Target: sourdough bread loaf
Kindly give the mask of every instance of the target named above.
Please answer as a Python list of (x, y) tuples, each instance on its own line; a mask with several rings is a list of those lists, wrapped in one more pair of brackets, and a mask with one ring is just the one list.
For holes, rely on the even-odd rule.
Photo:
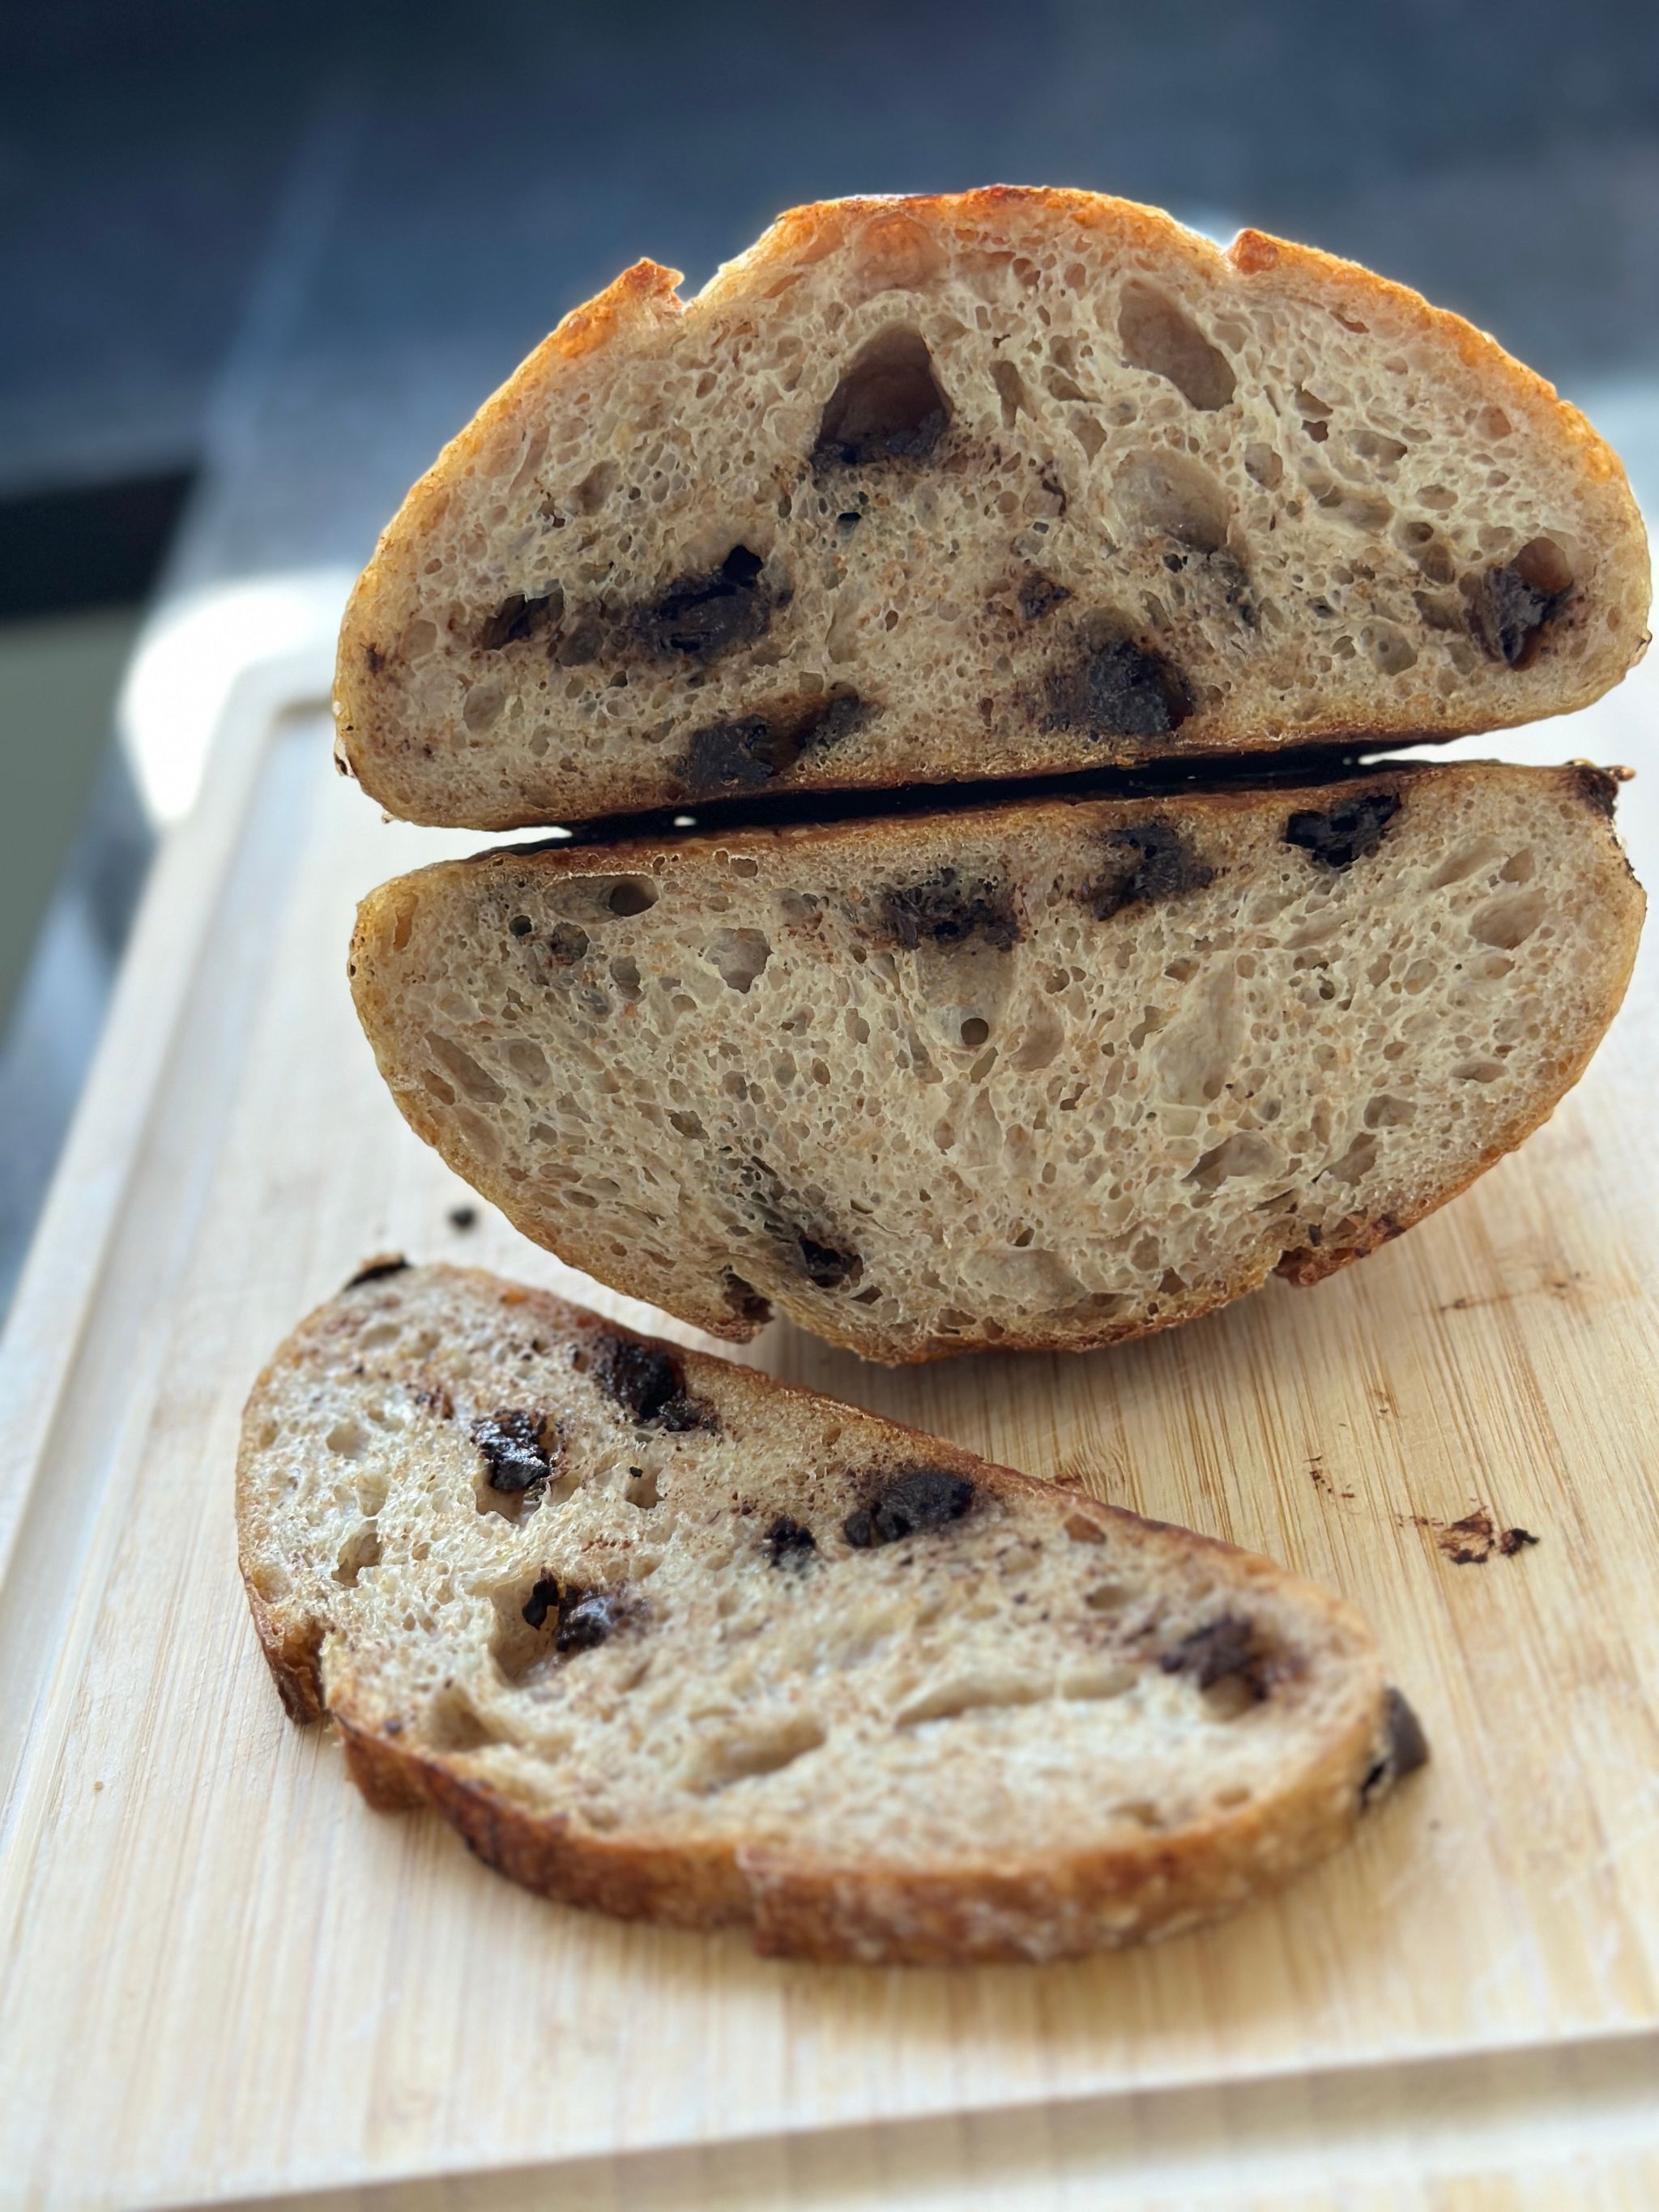
[(564, 1901), (693, 1927), (750, 1923), (758, 1948), (807, 1958), (889, 1962), (1054, 1959), (1177, 1931), (1241, 1905), (1339, 1844), (1425, 1749), (1363, 1622), (1344, 1604), (1259, 1559), (994, 1467), (923, 1435), (736, 1366), (635, 1336), (550, 1297), (472, 1272), (380, 1262), (299, 1328), (258, 1382), (246, 1411), (237, 1481), (241, 1563), (264, 1652), (294, 1717), (334, 1717), (355, 1778), (377, 1806), (432, 1804), (491, 1866)]
[(337, 693), (340, 758), (389, 811), (422, 822), (502, 828), (763, 791), (938, 782), (1371, 735), (1428, 738), (1520, 723), (1583, 705), (1619, 679), (1644, 644), (1650, 591), (1645, 538), (1620, 465), (1580, 416), (1485, 335), (1364, 269), (1248, 231), (1225, 252), (1155, 211), (1079, 191), (996, 190), (931, 198), (842, 201), (793, 210), (687, 304), (672, 272), (644, 261), (560, 325), (413, 489), (357, 586), (342, 630)]
[(1614, 779), (1595, 769), (1394, 764), (1320, 787), (1180, 790), (1159, 798), (1013, 803), (952, 813), (640, 840), (599, 848), (510, 848), (399, 878), (362, 902), (350, 957), (357, 1007), (383, 1073), (408, 1121), (525, 1233), (585, 1272), (721, 1336), (749, 1337), (774, 1307), (815, 1334), (878, 1360), (912, 1361), (974, 1346), (1085, 1348), (1191, 1318), (1280, 1273), (1311, 1283), (1443, 1204), (1545, 1119), (1581, 1072), (1624, 993), (1644, 904), (1611, 826)]

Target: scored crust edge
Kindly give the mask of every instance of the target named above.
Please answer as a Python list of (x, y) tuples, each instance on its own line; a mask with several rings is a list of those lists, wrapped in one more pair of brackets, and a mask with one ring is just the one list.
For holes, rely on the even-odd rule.
[(376, 1811), (435, 1809), (489, 1867), (539, 1895), (615, 1916), (706, 1930), (746, 1923), (762, 1954), (823, 1962), (939, 1965), (1057, 1960), (1183, 1932), (1272, 1892), (1338, 1848), (1428, 1753), (1414, 1714), (1387, 1681), (1374, 1634), (1346, 1601), (1237, 1547), (1025, 1475), (865, 1408), (624, 1328), (545, 1292), (441, 1263), (422, 1269), (526, 1309), (554, 1335), (603, 1332), (669, 1353), (695, 1385), (743, 1395), (761, 1413), (781, 1395), (832, 1407), (863, 1425), (925, 1444), (929, 1463), (1000, 1492), (1141, 1532), (1155, 1544), (1212, 1553), (1247, 1583), (1264, 1580), (1345, 1631), (1373, 1676), (1370, 1710), (1340, 1733), (1287, 1790), (1196, 1823), (1176, 1836), (931, 1870), (860, 1860), (795, 1859), (781, 1849), (578, 1832), (563, 1816), (531, 1814), (435, 1753), (410, 1748), (354, 1712), (348, 1655), (332, 1665), (327, 1623), (290, 1620), (257, 1590), (251, 1522), (258, 1485), (252, 1416), (264, 1393), (299, 1361), (339, 1297), (318, 1307), (284, 1341), (255, 1382), (244, 1413), (235, 1486), (240, 1567), (261, 1648), (288, 1717), (303, 1725), (327, 1717), (337, 1725), (350, 1778)]
[[(410, 814), (396, 804), (396, 765), (362, 735), (375, 720), (374, 640), (393, 594), (405, 585), (414, 552), (442, 520), (454, 481), (488, 456), (519, 409), (555, 389), (563, 372), (645, 330), (669, 328), (692, 307), (717, 309), (778, 268), (811, 264), (861, 234), (878, 252), (884, 220), (921, 221), (968, 239), (987, 220), (1016, 229), (1068, 220), (1085, 228), (1115, 227), (1128, 248), (1153, 249), (1206, 274), (1252, 277), (1279, 270), (1383, 304), (1524, 406), (1548, 408), (1561, 441), (1592, 484), (1607, 488), (1632, 559), (1641, 563), (1641, 607), (1647, 608), (1650, 574), (1645, 532), (1622, 460), (1578, 409), (1492, 337), (1452, 310), (1434, 306), (1413, 289), (1327, 252), (1247, 227), (1224, 248), (1152, 206), (1073, 188), (996, 185), (955, 194), (856, 196), (810, 204), (781, 213), (753, 245), (726, 264), (689, 302), (679, 293), (684, 273), (646, 258), (630, 265), (592, 300), (569, 311), (477, 410), (413, 485), (383, 532), (349, 599), (338, 640), (334, 691), (336, 765), (390, 812), (442, 825), (460, 820), (452, 812)], [(1341, 740), (1437, 743), (1516, 725), (1513, 714), (1474, 712), (1433, 731), (1311, 721), (1297, 726), (1297, 744)], [(1644, 653), (1651, 635), (1644, 626), (1617, 673), (1584, 684), (1524, 721), (1578, 710), (1613, 687)], [(511, 805), (467, 813), (465, 825), (491, 831), (544, 825), (563, 817), (545, 807)], [(621, 790), (576, 812), (586, 817), (627, 807)], [(894, 772), (865, 779), (873, 789), (915, 780)]]

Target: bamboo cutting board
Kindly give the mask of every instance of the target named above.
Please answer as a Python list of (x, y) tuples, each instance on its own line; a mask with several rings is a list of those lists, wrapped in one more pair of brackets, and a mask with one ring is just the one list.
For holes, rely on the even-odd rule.
[[(463, 1258), (571, 1292), (633, 1322), (663, 1326), (521, 1243), (489, 1211), (465, 1234), (447, 1219), (464, 1190), (397, 1119), (353, 1022), (343, 966), (354, 898), (388, 873), (478, 841), (391, 826), (331, 769), (321, 711), (272, 714), (246, 696), (227, 712), (204, 798), (164, 854), (0, 1358), (0, 2196), (15, 2203), (94, 2206), (295, 2197), (343, 2209), (391, 2180), (398, 2212), (538, 2207), (1249, 2206), (1295, 2208), (1642, 2206), (1659, 2203), (1659, 1197), (1654, 1173), (1659, 961), (1648, 957), (1607, 1046), (1552, 1125), (1439, 1217), (1315, 1291), (1269, 1289), (1188, 1329), (1090, 1358), (988, 1358), (890, 1373), (775, 1326), (751, 1352), (762, 1364), (1031, 1471), (1268, 1553), (1353, 1598), (1372, 1620), (1434, 1742), (1435, 1763), (1335, 1862), (1222, 1929), (1087, 1965), (957, 1973), (796, 1967), (756, 1960), (742, 1941), (617, 1925), (524, 1896), (474, 1863), (435, 1819), (374, 1815), (346, 1786), (336, 1745), (282, 1719), (234, 1571), (230, 1476), (241, 1399), (277, 1340), (374, 1250)], [(1512, 757), (1651, 758), (1653, 677), (1639, 677), (1593, 715), (1503, 744)], [(1624, 823), (1638, 870), (1659, 877), (1659, 772), (1626, 793)], [(1482, 1512), (1540, 1540), (1477, 1563), (1449, 1526)]]

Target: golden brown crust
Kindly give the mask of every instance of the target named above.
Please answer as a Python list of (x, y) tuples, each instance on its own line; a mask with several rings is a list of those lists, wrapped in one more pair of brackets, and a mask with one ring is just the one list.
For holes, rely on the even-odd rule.
[[(1216, 281), (1242, 281), (1269, 295), (1316, 295), (1357, 324), (1382, 308), (1428, 346), (1446, 351), (1569, 459), (1583, 498), (1585, 538), (1620, 554), (1631, 572), (1628, 660), (1639, 656), (1646, 561), (1639, 520), (1620, 461), (1581, 414), (1488, 335), (1402, 286), (1325, 252), (1246, 229), (1225, 252), (1151, 207), (1068, 189), (994, 186), (957, 194), (834, 200), (789, 210), (689, 304), (679, 297), (678, 272), (643, 259), (566, 317), (441, 453), (387, 526), (353, 594), (341, 633), (336, 687), (339, 759), (386, 809), (409, 818), (499, 830), (605, 814), (639, 804), (638, 763), (590, 764), (580, 794), (471, 804), (461, 813), (412, 783), (381, 739), (384, 701), (396, 679), (386, 641), (402, 632), (428, 546), (458, 487), (517, 445), (523, 420), (607, 352), (666, 342), (690, 307), (714, 312), (777, 297), (793, 276), (844, 246), (856, 245), (861, 270), (886, 268), (892, 285), (925, 282), (945, 237), (965, 252), (1042, 238), (1067, 224), (1107, 234), (1122, 252)], [(1391, 743), (1435, 742), (1578, 708), (1618, 678), (1564, 672), (1559, 697), (1470, 688), (1425, 727), (1381, 717), (1376, 732)], [(880, 787), (925, 778), (943, 782), (982, 771), (983, 733), (962, 753), (898, 769), (890, 761), (808, 756), (789, 771), (792, 788)], [(1038, 727), (1002, 733), (1011, 749), (997, 772), (1017, 777), (1089, 765), (1098, 750)], [(1286, 741), (1281, 725), (1265, 721), (1215, 734), (1160, 741), (1162, 753), (1275, 747)], [(1354, 714), (1315, 710), (1295, 725), (1296, 744), (1344, 740), (1356, 734)], [(680, 795), (653, 790), (647, 804)]]
[[(291, 1698), (296, 1632), (249, 1580), (249, 1595), (262, 1647), (290, 1717), (304, 1723), (326, 1713), (339, 1729), (349, 1774), (371, 1807), (389, 1812), (431, 1805), (485, 1863), (539, 1895), (617, 1916), (707, 1929), (746, 1923), (761, 1953), (808, 1960), (944, 1965), (1068, 1958), (1197, 1925), (1274, 1887), (1340, 1845), (1378, 1795), (1378, 1761), (1388, 1762), (1390, 1698), (1377, 1669), (1375, 1702), (1286, 1788), (1169, 1834), (1146, 1833), (1134, 1842), (933, 1868), (811, 1856), (720, 1839), (597, 1833), (576, 1818), (530, 1811), (443, 1754), (409, 1743), (404, 1722), (373, 1718), (356, 1705), (350, 1651), (320, 1623), (305, 1623), (297, 1636), (313, 1652), (307, 1689)], [(1364, 1651), (1371, 1649), (1364, 1622), (1340, 1599), (1226, 1543), (1071, 1493), (793, 1384), (628, 1331), (541, 1291), (505, 1284), (481, 1271), (435, 1267), (422, 1272), (512, 1303), (546, 1340), (601, 1332), (674, 1352), (694, 1395), (713, 1398), (728, 1415), (738, 1400), (757, 1418), (791, 1402), (828, 1406), (893, 1440), (902, 1455), (922, 1443), (929, 1464), (967, 1475), (978, 1486), (1101, 1528), (1140, 1531), (1162, 1550), (1210, 1553), (1243, 1595), (1254, 1584), (1294, 1592), (1306, 1614), (1338, 1625)], [(253, 1425), (267, 1384), (287, 1366), (327, 1356), (332, 1304), (308, 1317), (282, 1347), (251, 1395), (238, 1467), (238, 1514), (246, 1571), (253, 1572), (259, 1448)]]
[[(488, 1867), (556, 1903), (702, 1931), (749, 1923), (755, 1950), (768, 1956), (823, 1963), (945, 1966), (1054, 1960), (1085, 1956), (1113, 1942), (1147, 1941), (1212, 1920), (1247, 1899), (1267, 1894), (1342, 1844), (1361, 1817), (1361, 1784), (1376, 1754), (1377, 1727), (1358, 1724), (1297, 1791), (1165, 1841), (936, 1872), (879, 1868), (855, 1858), (835, 1865), (797, 1860), (775, 1849), (606, 1838), (525, 1808), (439, 1759), (404, 1751), (360, 1729), (343, 1705), (330, 1709), (343, 1738), (349, 1775), (374, 1810), (399, 1812), (429, 1804)], [(1115, 1920), (1123, 1934), (1102, 1936)]]

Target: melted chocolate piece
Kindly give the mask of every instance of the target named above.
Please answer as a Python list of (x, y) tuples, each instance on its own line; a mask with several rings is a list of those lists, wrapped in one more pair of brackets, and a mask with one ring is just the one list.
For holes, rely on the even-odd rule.
[(1107, 842), (1113, 862), (1084, 892), (1085, 902), (1098, 920), (1104, 921), (1129, 906), (1177, 896), (1210, 884), (1215, 872), (1198, 858), (1182, 836), (1170, 823), (1154, 818), (1112, 833)]
[(488, 1486), (503, 1494), (521, 1494), (547, 1480), (550, 1467), (550, 1456), (543, 1443), (544, 1424), (542, 1415), (526, 1410), (504, 1409), (473, 1421), (470, 1433), (488, 1466)]
[(1022, 580), (1018, 592), (1018, 602), (1021, 617), (1029, 623), (1040, 620), (1072, 596), (1070, 590), (1037, 570), (1030, 570)]
[(611, 1594), (567, 1587), (561, 1595), (555, 1649), (562, 1653), (592, 1649), (607, 1640), (617, 1626), (616, 1601)]
[(592, 1649), (606, 1641), (618, 1626), (617, 1601), (611, 1593), (582, 1589), (571, 1583), (562, 1588), (551, 1573), (538, 1577), (521, 1610), (523, 1619), (531, 1629), (540, 1631), (552, 1617), (555, 1622), (554, 1649), (562, 1654)]
[(770, 623), (773, 597), (761, 580), (763, 558), (741, 544), (734, 547), (717, 569), (678, 580), (653, 605), (639, 611), (633, 619), (637, 634), (656, 652), (707, 660), (763, 635)]
[(1361, 1783), (1359, 1795), (1362, 1809), (1369, 1805), (1387, 1784), (1418, 1770), (1428, 1762), (1430, 1753), (1426, 1737), (1413, 1709), (1398, 1689), (1390, 1686), (1386, 1692), (1384, 1717), (1384, 1745), (1382, 1756), (1369, 1768)]
[(385, 1279), (408, 1270), (411, 1264), (402, 1255), (390, 1255), (374, 1258), (368, 1261), (351, 1277), (343, 1287), (348, 1290), (366, 1283)]
[(763, 1540), (772, 1565), (799, 1570), (805, 1565), (817, 1552), (816, 1540), (810, 1529), (788, 1516), (781, 1516), (773, 1523)]
[(1079, 657), (1051, 672), (1048, 681), (1048, 727), (1078, 729), (1095, 737), (1149, 738), (1170, 734), (1188, 717), (1191, 704), (1183, 679), (1171, 663), (1125, 638), (1107, 636), (1086, 647)]
[(1291, 813), (1283, 832), (1284, 842), (1307, 851), (1316, 861), (1335, 870), (1345, 870), (1376, 850), (1388, 827), (1401, 808), (1397, 793), (1384, 790), (1368, 793), (1341, 802), (1327, 812), (1305, 811)]
[(1226, 1613), (1193, 1631), (1159, 1657), (1163, 1672), (1189, 1674), (1202, 1691), (1229, 1677), (1239, 1677), (1259, 1697), (1264, 1693), (1259, 1679), (1255, 1625), (1242, 1616)]
[(786, 703), (763, 714), (715, 722), (693, 732), (675, 770), (689, 799), (732, 797), (757, 792), (794, 767), (805, 751), (830, 750), (867, 720), (870, 709), (850, 689), (818, 702)]
[(735, 796), (763, 789), (781, 770), (780, 734), (765, 717), (752, 716), (714, 723), (693, 732), (677, 766), (677, 774), (688, 796)]
[(592, 1370), (596, 1385), (636, 1424), (676, 1432), (716, 1426), (712, 1409), (690, 1398), (686, 1393), (680, 1363), (665, 1349), (619, 1336), (608, 1337), (594, 1358)]
[(843, 1534), (855, 1548), (878, 1547), (916, 1533), (939, 1528), (966, 1516), (973, 1502), (975, 1489), (969, 1480), (944, 1470), (921, 1467), (909, 1469), (884, 1485), (866, 1506), (852, 1514), (843, 1524)]
[(814, 1286), (823, 1289), (835, 1289), (858, 1279), (862, 1274), (862, 1260), (856, 1252), (829, 1245), (812, 1238), (804, 1231), (797, 1231), (795, 1237), (801, 1267)]
[(550, 1576), (544, 1576), (533, 1585), (528, 1599), (520, 1610), (522, 1618), (532, 1629), (538, 1630), (544, 1625), (550, 1612), (557, 1607), (560, 1595), (558, 1583)]
[(860, 1280), (864, 1268), (857, 1250), (836, 1240), (836, 1233), (820, 1216), (808, 1215), (795, 1194), (787, 1190), (776, 1173), (763, 1160), (752, 1158), (744, 1161), (741, 1177), (744, 1204), (791, 1268), (819, 1289), (836, 1289)]
[(1021, 934), (1010, 889), (988, 878), (965, 878), (948, 866), (918, 883), (892, 887), (880, 895), (880, 913), (886, 929), (902, 950), (915, 950), (924, 939), (942, 945), (957, 945), (976, 939), (998, 950), (1009, 950)]
[(1468, 620), (1470, 631), (1489, 658), (1518, 669), (1531, 665), (1541, 646), (1544, 629), (1568, 597), (1570, 589), (1550, 591), (1535, 581), (1528, 581), (1518, 567), (1508, 565), (1492, 568), (1481, 576), (1471, 590)]

